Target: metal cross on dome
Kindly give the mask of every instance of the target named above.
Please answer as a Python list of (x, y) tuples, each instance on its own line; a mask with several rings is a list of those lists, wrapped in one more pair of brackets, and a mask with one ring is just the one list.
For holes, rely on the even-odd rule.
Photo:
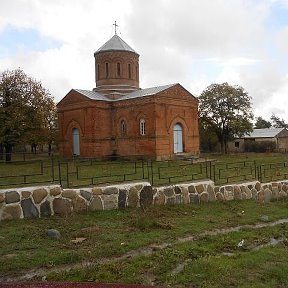
[(119, 27), (119, 24), (118, 26), (115, 20), (115, 23), (112, 25), (116, 27), (114, 27), (115, 29), (115, 35), (117, 35), (117, 27)]

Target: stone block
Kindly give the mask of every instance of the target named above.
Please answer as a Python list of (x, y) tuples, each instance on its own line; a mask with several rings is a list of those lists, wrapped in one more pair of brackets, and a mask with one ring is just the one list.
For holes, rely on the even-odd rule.
[(103, 196), (104, 211), (105, 210), (117, 209), (118, 205), (118, 195), (112, 194), (108, 195)]
[[(242, 196), (245, 192), (246, 196), (246, 199), (251, 199), (252, 197), (252, 191), (250, 189), (246, 189), (246, 191), (243, 191), (242, 194)], [(254, 187), (252, 190), (254, 189), (255, 191), (255, 196), (256, 194), (255, 198), (255, 200), (257, 195), (257, 191)]]
[(182, 195), (178, 194), (175, 196), (175, 204), (183, 204), (182, 197)]
[(188, 187), (182, 187), (182, 203), (185, 204), (189, 204), (190, 202), (189, 194), (188, 189)]
[(21, 191), (21, 193), (22, 199), (26, 199), (30, 198), (30, 197), (32, 194), (32, 192), (30, 191)]
[(23, 213), (24, 218), (38, 218), (39, 216), (39, 212), (35, 205), (33, 204), (32, 199), (25, 199), (21, 201), (21, 205)]
[(232, 192), (233, 192), (234, 188), (234, 186), (230, 185), (226, 186), (225, 187), (225, 191)]
[(5, 198), (5, 194), (0, 192), (0, 203), (4, 202)]
[(261, 189), (261, 184), (258, 180), (255, 184), (255, 187), (254, 188), (258, 191), (262, 190)]
[(10, 205), (6, 205), (3, 209), (2, 216), (2, 220), (19, 219), (20, 219), (22, 212), (22, 210), (19, 204), (14, 204)]
[(53, 203), (53, 210), (55, 214), (62, 215), (67, 215), (71, 213), (72, 211), (72, 203), (68, 199), (56, 198), (55, 198), (52, 203)]
[(190, 203), (197, 204), (201, 203), (200, 202), (199, 194), (197, 193), (190, 193), (189, 195), (190, 199)]
[[(264, 198), (265, 200), (264, 195), (264, 189), (262, 189), (258, 192), (257, 193), (257, 202), (262, 203), (264, 203)], [(267, 187), (265, 190), (269, 190), (270, 191)]]
[[(230, 190), (225, 190), (223, 194), (226, 201), (229, 201), (234, 200), (234, 195), (233, 188), (232, 190), (228, 191)], [(234, 188), (232, 186), (228, 186), (225, 188), (230, 187)]]
[(128, 194), (128, 207), (137, 207), (139, 202), (139, 192), (135, 187), (131, 187)]
[(80, 190), (80, 195), (85, 199), (88, 201), (90, 201), (92, 197), (91, 192), (84, 190)]
[(98, 187), (93, 187), (92, 190), (92, 194), (95, 195), (102, 195), (103, 193), (102, 188)]
[(244, 200), (248, 199), (247, 196), (248, 195), (244, 192), (242, 193), (241, 194), (241, 195), (242, 198), (240, 199)]
[(242, 198), (242, 193), (240, 187), (236, 185), (235, 187), (234, 185), (234, 199), (237, 200), (241, 200)]
[(77, 196), (77, 192), (74, 190), (69, 189), (65, 189), (64, 191), (63, 189), (62, 196), (62, 197), (70, 199), (73, 199)]
[(136, 184), (135, 187), (138, 191), (142, 190), (143, 186), (143, 184)]
[(172, 186), (168, 186), (170, 187), (165, 187), (163, 193), (164, 191), (164, 195), (167, 197), (171, 197), (175, 195), (175, 194), (174, 190)]
[(154, 205), (164, 205), (165, 203), (165, 196), (164, 194), (160, 189), (157, 194), (154, 197)]
[(279, 192), (279, 199), (283, 199), (283, 198), (287, 197), (287, 192), (286, 192), (282, 190)]
[(12, 203), (16, 203), (20, 202), (20, 196), (18, 192), (16, 191), (9, 191), (5, 193), (5, 202), (8, 204)]
[(119, 190), (118, 199), (118, 207), (119, 209), (123, 209), (126, 208), (127, 205), (126, 200), (127, 202), (127, 191), (123, 189), (121, 189)]
[(94, 196), (93, 196), (89, 206), (89, 210), (93, 211), (98, 210), (104, 210), (103, 203), (103, 202), (100, 196), (96, 195)]
[(32, 194), (32, 199), (33, 197), (34, 203), (36, 203), (37, 204), (42, 202), (42, 201), (48, 194), (48, 192), (43, 188), (38, 188), (40, 189), (35, 189)]
[(49, 193), (50, 195), (56, 197), (54, 196), (60, 195), (62, 191), (61, 187), (57, 186), (58, 187), (54, 187), (50, 189)]
[(279, 193), (278, 186), (274, 186), (274, 188), (272, 185), (272, 199), (275, 199), (273, 200), (278, 199), (279, 195)]
[(166, 200), (166, 204), (169, 205), (174, 205), (176, 201), (175, 200), (175, 196), (173, 197), (168, 197)]
[(188, 188), (189, 193), (197, 193), (194, 185), (190, 185)]
[(140, 192), (140, 206), (143, 207), (147, 207), (151, 205), (152, 205), (153, 201), (153, 196), (152, 187), (150, 186), (144, 186)]
[(288, 186), (285, 182), (282, 186), (282, 190), (285, 192), (287, 192), (288, 190)]
[(217, 201), (224, 201), (224, 195), (222, 193), (218, 192), (217, 192), (215, 196), (216, 196)]
[(108, 188), (104, 188), (103, 193), (103, 195), (109, 195), (118, 194), (119, 192), (119, 191), (117, 187), (106, 187)]
[(202, 192), (200, 195), (200, 202), (208, 202), (209, 200), (209, 194), (206, 192)]
[(197, 184), (195, 188), (197, 192), (199, 194), (200, 194), (205, 191), (204, 186), (203, 184), (198, 184), (198, 186)]
[(209, 201), (216, 201), (216, 196), (212, 185), (208, 185), (207, 188), (207, 192), (209, 196)]
[[(260, 190), (260, 191), (255, 190), (257, 189), (253, 188), (250, 190), (249, 188), (249, 191), (251, 191), (251, 198), (255, 200), (257, 200), (258, 195), (258, 191), (259, 192), (263, 189)], [(246, 194), (248, 195), (247, 191)]]
[(77, 195), (75, 195), (77, 196), (72, 199), (73, 211), (78, 212), (87, 210), (88, 207), (86, 202), (85, 199)]
[(49, 201), (47, 201), (43, 202), (40, 206), (40, 216), (43, 217), (48, 217), (52, 215), (52, 213), (50, 203)]
[(181, 187), (177, 186), (174, 187), (175, 193), (176, 194), (181, 194), (182, 192)]

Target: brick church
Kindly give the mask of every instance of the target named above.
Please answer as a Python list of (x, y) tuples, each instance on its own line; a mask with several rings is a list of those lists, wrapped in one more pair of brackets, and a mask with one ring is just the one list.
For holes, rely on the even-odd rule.
[(115, 30), (115, 35), (94, 53), (95, 63), (95, 75), (96, 87), (92, 91), (86, 90), (73, 89), (57, 104), (59, 124), (59, 151), (62, 156), (99, 157), (115, 155), (124, 156), (142, 156), (155, 159), (169, 159), (178, 154), (194, 155), (199, 153), (198, 108), (198, 101), (195, 97), (179, 84), (173, 84), (143, 89), (139, 88), (139, 54), (117, 35)]

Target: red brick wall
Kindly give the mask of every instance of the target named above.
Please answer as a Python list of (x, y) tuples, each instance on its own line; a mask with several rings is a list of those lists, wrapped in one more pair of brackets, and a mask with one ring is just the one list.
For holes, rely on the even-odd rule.
[[(109, 52), (102, 52), (95, 55), (95, 75), (96, 87), (104, 85), (119, 85), (123, 84), (139, 88), (139, 55), (135, 53), (131, 52), (123, 51), (111, 51)], [(117, 63), (120, 63), (121, 69), (120, 76), (117, 76)], [(109, 71), (108, 79), (106, 77), (106, 63), (108, 63)], [(128, 64), (130, 64), (131, 70), (131, 78), (129, 78), (128, 68)], [(98, 63), (99, 65), (99, 74), (98, 71)]]
[[(60, 153), (64, 156), (72, 156), (72, 128), (78, 128), (80, 132), (80, 152), (81, 156), (92, 157), (98, 157), (110, 155), (116, 153), (121, 156), (142, 155), (155, 158), (168, 157), (174, 154), (173, 128), (176, 123), (180, 123), (183, 128), (183, 141), (185, 145), (184, 152), (196, 154), (199, 153), (198, 113), (198, 103), (196, 99), (180, 85), (176, 85), (165, 91), (154, 96), (149, 96), (127, 100), (122, 100), (115, 102), (107, 102), (90, 100), (73, 90), (58, 104), (60, 141)], [(140, 119), (145, 119), (145, 135), (140, 135)], [(121, 122), (123, 119), (126, 124), (126, 133), (121, 135)]]

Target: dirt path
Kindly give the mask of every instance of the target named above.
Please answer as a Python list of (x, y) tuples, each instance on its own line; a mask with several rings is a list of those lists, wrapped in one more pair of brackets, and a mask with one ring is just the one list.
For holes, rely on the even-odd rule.
[[(37, 277), (37, 279), (41, 278), (45, 279), (45, 275), (46, 275), (52, 272), (66, 272), (73, 269), (80, 269), (92, 267), (99, 265), (107, 264), (124, 260), (129, 259), (140, 256), (148, 256), (158, 251), (166, 248), (171, 247), (180, 243), (196, 241), (206, 236), (213, 236), (222, 235), (230, 233), (239, 231), (242, 229), (257, 229), (274, 226), (286, 223), (288, 223), (288, 218), (284, 218), (273, 222), (263, 223), (258, 223), (254, 225), (241, 225), (229, 228), (217, 229), (206, 231), (202, 233), (179, 238), (175, 241), (170, 243), (163, 243), (159, 245), (155, 244), (145, 247), (130, 251), (119, 257), (105, 258), (93, 262), (85, 261), (78, 263), (66, 265), (60, 265), (56, 267), (48, 268), (43, 268), (27, 271), (18, 276), (0, 276), (0, 283), (15, 283), (22, 281), (27, 281)], [(257, 247), (252, 248), (254, 249), (260, 249), (266, 246), (279, 244), (283, 240), (276, 242), (272, 238), (270, 242), (264, 245)], [(178, 267), (176, 267), (174, 273), (179, 273), (185, 265), (187, 263), (183, 263)], [(115, 287), (134, 287), (132, 286), (119, 286), (112, 286)], [(0, 287), (18, 287), (18, 286), (2, 286), (0, 285)], [(31, 288), (34, 286), (20, 286), (23, 287)], [(112, 287), (106, 285), (97, 287)], [(97, 286), (82, 286), (85, 287), (95, 287)], [(51, 287), (49, 286), (40, 286), (43, 287)], [(69, 286), (62, 286), (65, 287), (71, 287)], [(52, 287), (58, 287), (57, 285)], [(72, 287), (78, 287), (77, 285)]]

